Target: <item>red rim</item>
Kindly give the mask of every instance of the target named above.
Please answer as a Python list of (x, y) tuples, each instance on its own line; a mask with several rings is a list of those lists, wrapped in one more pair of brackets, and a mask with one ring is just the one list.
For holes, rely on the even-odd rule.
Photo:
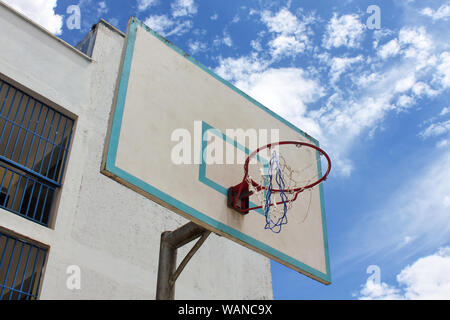
[[(268, 145), (261, 147), (254, 151), (247, 159), (244, 166), (244, 171), (245, 173), (243, 181), (246, 181), (248, 177), (248, 169), (250, 160), (263, 150), (271, 148), (275, 146), (288, 145), (294, 145), (298, 147), (302, 146), (311, 148), (317, 151), (327, 159), (328, 165), (328, 169), (324, 175), (320, 179), (313, 183), (306, 186), (297, 188), (292, 190), (286, 189), (272, 189), (271, 192), (282, 192), (291, 193), (300, 192), (312, 188), (326, 180), (331, 170), (331, 160), (327, 153), (323, 150), (315, 145), (307, 143), (296, 141), (283, 141), (281, 142), (268, 144)], [(266, 187), (261, 185), (252, 179), (251, 178), (252, 185), (256, 188), (266, 190)]]

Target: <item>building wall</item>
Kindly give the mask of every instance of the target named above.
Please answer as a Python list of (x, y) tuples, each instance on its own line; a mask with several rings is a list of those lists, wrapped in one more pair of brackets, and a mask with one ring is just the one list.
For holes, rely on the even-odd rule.
[[(188, 221), (108, 178), (100, 173), (101, 160), (125, 36), (102, 20), (97, 26), (97, 37), (91, 59), (0, 3), (0, 23), (2, 35), (0, 39), (0, 76), (53, 107), (76, 119), (70, 155), (51, 228), (45, 228), (0, 208), (0, 226), (46, 245), (50, 248), (41, 288), (40, 299), (155, 299), (160, 236), (163, 231), (175, 229)], [(177, 282), (176, 299), (272, 299), (270, 260), (258, 254), (219, 236), (211, 235), (183, 272)], [(68, 278), (67, 269), (71, 264), (81, 268), (81, 290), (69, 290), (65, 284)], [(191, 245), (179, 250), (179, 261), (187, 252)]]

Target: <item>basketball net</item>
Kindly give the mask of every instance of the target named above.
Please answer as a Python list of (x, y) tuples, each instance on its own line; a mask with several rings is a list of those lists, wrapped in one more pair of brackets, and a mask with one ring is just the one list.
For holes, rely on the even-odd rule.
[[(283, 156), (279, 155), (276, 150), (273, 150), (269, 163), (263, 166), (259, 161), (259, 170), (261, 174), (256, 177), (250, 175), (250, 171), (247, 177), (250, 192), (255, 195), (264, 212), (266, 223), (265, 229), (270, 230), (275, 233), (281, 233), (282, 227), (288, 223), (287, 212), (293, 207), (293, 203), (297, 198), (299, 194), (307, 190), (294, 191), (302, 186), (308, 185), (316, 178), (304, 179), (300, 178), (303, 172), (311, 168), (313, 164), (300, 170), (295, 170), (288, 166)], [(265, 186), (264, 189), (255, 187), (253, 181), (257, 182), (261, 186)], [(308, 216), (310, 205), (308, 205), (308, 211), (304, 221)], [(280, 190), (280, 192), (273, 192), (274, 188)], [(310, 193), (313, 189), (307, 189)], [(310, 194), (310, 203), (311, 201), (311, 193)]]

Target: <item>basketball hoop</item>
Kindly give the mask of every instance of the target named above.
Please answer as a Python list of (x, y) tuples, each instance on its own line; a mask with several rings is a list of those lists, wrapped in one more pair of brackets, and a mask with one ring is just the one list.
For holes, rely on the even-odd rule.
[[(246, 160), (244, 166), (244, 177), (241, 183), (228, 189), (228, 206), (244, 216), (251, 211), (262, 209), (266, 218), (266, 228), (276, 233), (281, 232), (281, 227), (288, 223), (287, 213), (297, 199), (300, 193), (313, 188), (326, 180), (331, 170), (331, 160), (327, 153), (320, 148), (312, 144), (296, 141), (281, 141), (283, 142), (274, 143), (261, 147), (254, 151)], [(281, 146), (294, 146), (301, 150), (306, 150), (314, 152), (317, 156), (317, 167), (313, 166), (314, 162), (307, 167), (297, 170), (293, 169), (287, 164), (285, 158), (276, 150)], [(249, 171), (250, 162), (258, 159), (260, 173), (258, 178), (254, 177)], [(321, 168), (322, 156), (326, 159), (328, 168), (325, 174), (321, 176), (322, 172), (318, 168)], [(263, 151), (269, 151), (270, 160), (264, 164), (260, 159), (263, 159), (259, 155)], [(250, 196), (256, 195), (259, 203), (255, 206), (250, 207)]]

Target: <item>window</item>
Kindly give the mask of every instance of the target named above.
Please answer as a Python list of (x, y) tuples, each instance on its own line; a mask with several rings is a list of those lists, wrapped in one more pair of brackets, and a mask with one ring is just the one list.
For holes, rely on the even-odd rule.
[(57, 190), (61, 187), (61, 182), (68, 154), (74, 122), (73, 120), (45, 104), (37, 100), (4, 81), (0, 79), (0, 207), (40, 224), (48, 226), (51, 220), (52, 207)]
[(0, 300), (37, 300), (43, 269), (46, 261), (47, 251), (48, 250), (5, 234), (0, 231)]

